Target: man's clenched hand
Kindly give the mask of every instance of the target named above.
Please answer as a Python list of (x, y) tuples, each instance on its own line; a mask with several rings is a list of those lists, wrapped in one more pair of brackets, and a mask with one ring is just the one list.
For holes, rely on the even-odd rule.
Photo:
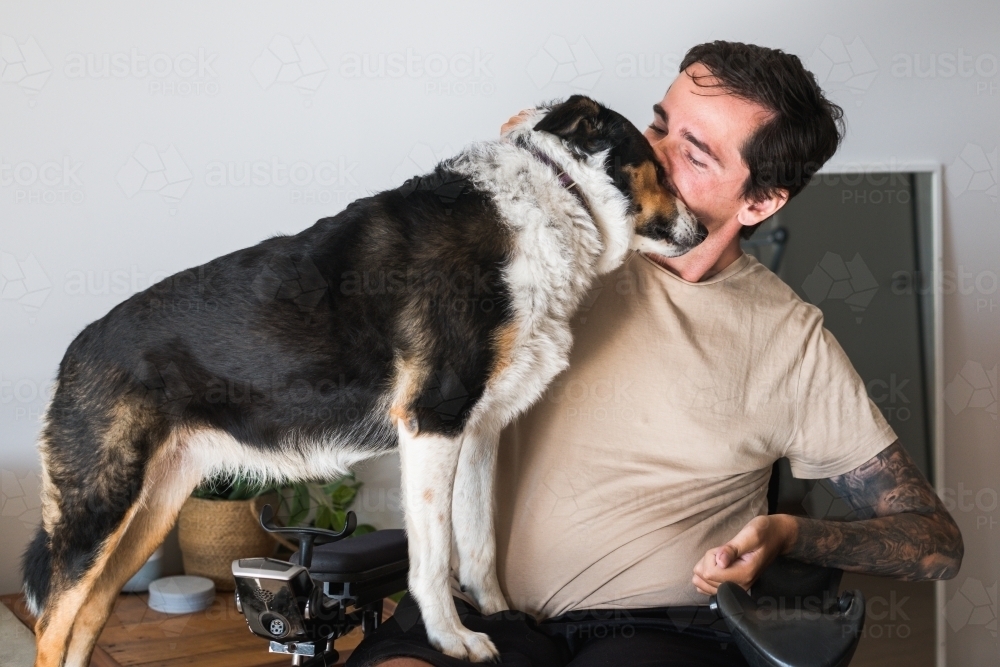
[(693, 583), (700, 592), (709, 595), (714, 595), (722, 582), (732, 581), (747, 591), (764, 569), (779, 555), (786, 552), (795, 539), (796, 524), (789, 515), (762, 515), (754, 518), (732, 539), (724, 545), (708, 550), (694, 568)]

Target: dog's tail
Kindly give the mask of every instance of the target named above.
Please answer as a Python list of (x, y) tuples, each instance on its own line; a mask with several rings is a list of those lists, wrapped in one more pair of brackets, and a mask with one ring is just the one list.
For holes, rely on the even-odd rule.
[(34, 616), (38, 618), (43, 610), (49, 593), (52, 570), (52, 559), (48, 536), (43, 527), (39, 526), (35, 535), (24, 553), (22, 561), (22, 569), (24, 581), (23, 587), (28, 607)]

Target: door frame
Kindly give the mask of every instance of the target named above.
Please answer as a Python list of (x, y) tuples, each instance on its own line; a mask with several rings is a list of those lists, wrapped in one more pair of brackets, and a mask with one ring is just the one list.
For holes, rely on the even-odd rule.
[[(928, 174), (930, 178), (931, 267), (932, 277), (931, 301), (933, 342), (932, 348), (931, 409), (933, 417), (933, 425), (930, 435), (935, 490), (940, 498), (944, 498), (945, 487), (944, 444), (944, 389), (943, 300), (943, 170), (942, 164), (929, 160), (901, 161), (892, 158), (883, 162), (848, 163), (835, 161), (827, 164), (816, 174), (821, 176), (845, 174), (854, 175), (869, 173), (914, 173)], [(946, 667), (946, 623), (945, 616), (946, 594), (946, 581), (940, 580), (935, 582), (934, 596), (935, 616), (935, 667)]]

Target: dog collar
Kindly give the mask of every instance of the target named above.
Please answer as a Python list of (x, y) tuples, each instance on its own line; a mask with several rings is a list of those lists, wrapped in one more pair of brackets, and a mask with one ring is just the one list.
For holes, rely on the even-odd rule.
[(547, 155), (543, 153), (536, 148), (532, 147), (531, 152), (538, 160), (547, 165), (554, 170), (561, 185), (567, 189), (573, 189), (577, 187), (576, 183), (568, 173), (564, 170), (553, 160)]
[(593, 218), (593, 214), (583, 195), (580, 191), (577, 184), (567, 172), (548, 156), (534, 147), (530, 147), (529, 150), (536, 159), (550, 167), (554, 171), (561, 186), (572, 193), (576, 197), (588, 214)]

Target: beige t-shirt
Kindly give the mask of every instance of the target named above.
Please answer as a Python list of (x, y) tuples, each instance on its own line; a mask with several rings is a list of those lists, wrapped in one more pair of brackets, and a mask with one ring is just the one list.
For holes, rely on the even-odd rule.
[(747, 254), (715, 276), (697, 284), (685, 281), (641, 254), (634, 252), (620, 269), (599, 280), (573, 322), (575, 340), (568, 369), (557, 377), (541, 401), (504, 432), (500, 445), (497, 491), (498, 573), (502, 589), (513, 607), (543, 618), (585, 608), (633, 608), (708, 603), (691, 583), (692, 569), (707, 549), (725, 544), (753, 517), (766, 512), (766, 493), (772, 462), (786, 455), (797, 478), (823, 478), (845, 473), (864, 463), (896, 439), (844, 352), (823, 324), (821, 310), (800, 300), (785, 283)]

